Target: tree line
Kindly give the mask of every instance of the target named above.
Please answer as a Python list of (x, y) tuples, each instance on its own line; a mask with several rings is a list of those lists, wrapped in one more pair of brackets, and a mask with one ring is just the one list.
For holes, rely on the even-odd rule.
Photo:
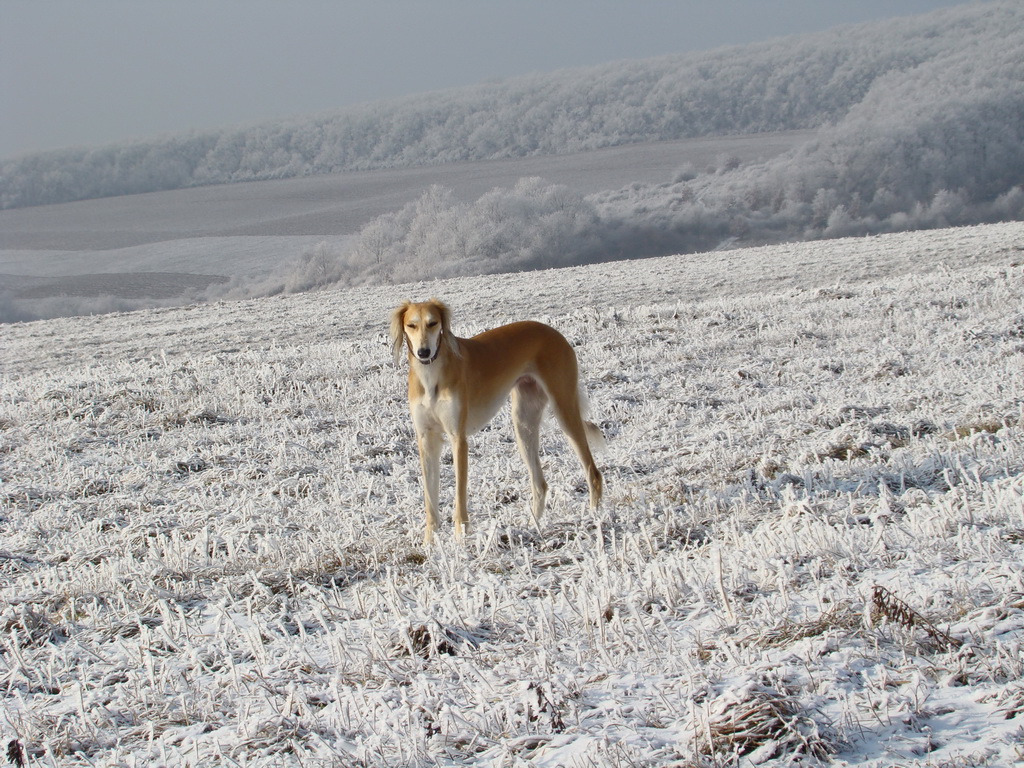
[(956, 49), (872, 79), (858, 99), (842, 115), (820, 127), (813, 139), (790, 153), (762, 163), (743, 165), (725, 158), (713, 168), (678, 170), (674, 178), (660, 184), (636, 184), (583, 197), (539, 179), (524, 180), (514, 188), (496, 189), (471, 204), (457, 203), (449, 192), (435, 188), (404, 209), (369, 222), (346, 252), (335, 253), (323, 282), (396, 281), (496, 272), (708, 250), (716, 247), (867, 234), (1024, 219), (1024, 6), (993, 2), (905, 21), (870, 41), (875, 52), (901, 38), (897, 30), (913, 27), (931, 45), (941, 32), (960, 41)]
[[(902, 151), (916, 152), (900, 121), (907, 109), (897, 98), (945, 103), (978, 83), (990, 96), (988, 107), (955, 102), (957, 114), (1006, 123), (1021, 120), (1010, 91), (1021, 90), (1017, 60), (1024, 34), (1024, 9), (1012, 1), (959, 7), (907, 19), (860, 25), (746, 46), (562, 71), (372, 104), (333, 113), (274, 122), (242, 129), (202, 132), (95, 148), (73, 148), (12, 158), (0, 163), (0, 206), (7, 208), (205, 185), (380, 168), (572, 152), (628, 143), (845, 125), (846, 134), (833, 131), (822, 138), (833, 146), (831, 161), (841, 162), (849, 140), (865, 142), (863, 123), (872, 123), (874, 151), (885, 152), (878, 135), (881, 131)], [(987, 151), (990, 135), (974, 136), (985, 169), (1004, 169), (1000, 154)], [(938, 130), (929, 139), (943, 144), (924, 158), (931, 165), (948, 157), (949, 139)], [(983, 180), (973, 167), (964, 171), (990, 193), (1000, 186), (1000, 179)], [(999, 88), (986, 84), (990, 74), (1000, 78)], [(886, 172), (895, 177), (903, 170), (898, 163)], [(933, 107), (933, 117), (951, 126)]]

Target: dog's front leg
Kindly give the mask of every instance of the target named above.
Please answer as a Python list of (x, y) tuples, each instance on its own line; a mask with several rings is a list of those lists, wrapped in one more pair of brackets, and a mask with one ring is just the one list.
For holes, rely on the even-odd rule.
[(425, 522), (424, 545), (430, 545), (439, 523), (438, 514), (438, 508), (440, 477), (440, 460), (443, 442), (441, 434), (435, 430), (426, 429), (417, 433), (417, 440), (421, 464), (425, 509)]
[(454, 459), (456, 480), (456, 495), (453, 521), (456, 538), (461, 539), (469, 530), (469, 522), (467, 498), (468, 494), (468, 440), (464, 434), (451, 435), (452, 451)]

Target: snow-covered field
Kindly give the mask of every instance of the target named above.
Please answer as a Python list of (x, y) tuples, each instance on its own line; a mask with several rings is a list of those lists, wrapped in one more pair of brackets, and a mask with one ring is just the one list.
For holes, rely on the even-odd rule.
[[(0, 737), (30, 765), (560, 766), (737, 765), (1005, 766), (1024, 758), (1024, 223), (753, 249), (564, 270), (0, 326)], [(606, 431), (605, 504), (596, 516), (586, 509), (584, 478), (556, 426), (544, 433), (550, 504), (540, 533), (529, 526), (527, 486), (506, 413), (473, 441), (471, 490), (473, 535), (459, 548), (445, 528), (435, 549), (423, 549), (417, 457), (404, 399), (404, 368), (392, 366), (385, 336), (388, 312), (400, 299), (435, 294), (450, 301), (462, 335), (524, 316), (549, 321), (577, 346), (595, 417)]]
[[(0, 286), (21, 295), (19, 277), (53, 278), (133, 272), (162, 274), (149, 297), (164, 299), (168, 273), (182, 273), (179, 295), (187, 295), (196, 275), (217, 275), (245, 285), (292, 268), (304, 253), (323, 241), (336, 250), (370, 220), (401, 208), (435, 184), (451, 188), (459, 199), (470, 202), (496, 187), (513, 187), (521, 177), (541, 176), (583, 194), (624, 187), (629, 184), (669, 182), (681, 167), (704, 169), (731, 157), (743, 163), (773, 158), (807, 140), (812, 131), (792, 131), (744, 136), (713, 137), (622, 146), (558, 156), (456, 163), (204, 187), (0, 211)], [(66, 280), (37, 279), (32, 282), (37, 296), (92, 295), (70, 286)], [(110, 293), (126, 298), (139, 298), (137, 288), (124, 289), (117, 278), (108, 279)]]

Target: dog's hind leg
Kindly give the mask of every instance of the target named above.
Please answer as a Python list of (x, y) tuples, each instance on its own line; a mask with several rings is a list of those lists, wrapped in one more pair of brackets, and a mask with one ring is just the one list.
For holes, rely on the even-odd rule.
[(596, 447), (604, 441), (598, 427), (593, 423), (584, 421), (581, 410), (579, 396), (574, 393), (564, 395), (562, 399), (554, 399), (554, 410), (563, 430), (579, 459), (586, 473), (589, 492), (589, 502), (592, 509), (598, 508), (603, 492), (603, 479), (591, 452), (591, 440)]
[(540, 448), (540, 426), (548, 399), (547, 395), (537, 382), (525, 376), (514, 387), (511, 394), (513, 424), (519, 451), (529, 471), (532, 490), (532, 504), (531, 511), (534, 524), (539, 528), (540, 519), (544, 511), (548, 487), (544, 479), (539, 452)]

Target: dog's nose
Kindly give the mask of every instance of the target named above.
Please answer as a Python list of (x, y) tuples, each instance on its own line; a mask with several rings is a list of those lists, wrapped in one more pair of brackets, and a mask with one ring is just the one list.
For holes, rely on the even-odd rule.
[(431, 353), (430, 348), (422, 347), (417, 352), (418, 357), (422, 360), (430, 359)]

